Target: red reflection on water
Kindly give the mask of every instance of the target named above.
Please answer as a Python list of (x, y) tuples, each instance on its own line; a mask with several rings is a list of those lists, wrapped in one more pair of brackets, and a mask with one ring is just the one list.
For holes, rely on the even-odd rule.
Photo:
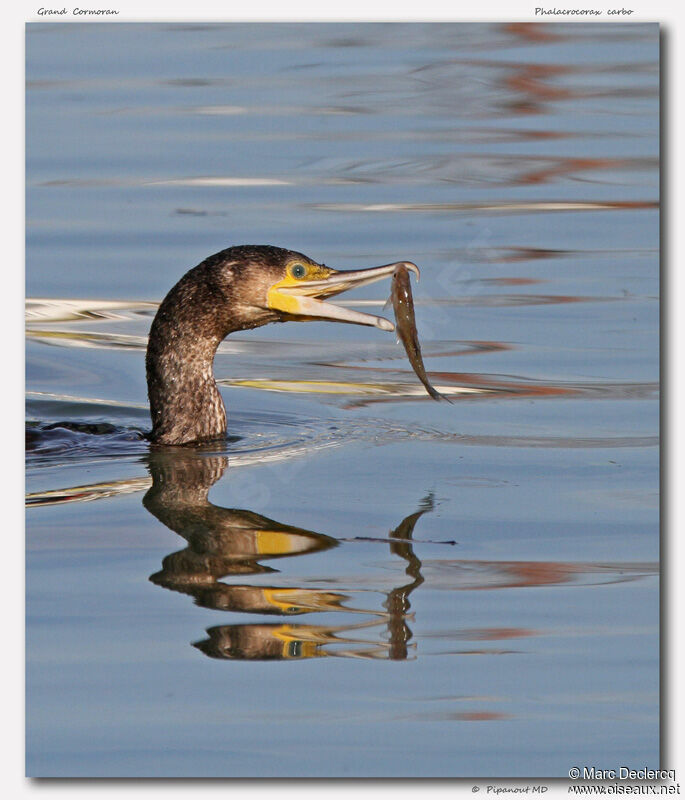
[(510, 716), (499, 712), (483, 711), (474, 711), (470, 712), (458, 712), (450, 716), (450, 719), (465, 721), (488, 721), (508, 719)]
[(491, 284), (512, 286), (537, 284), (545, 282), (542, 279), (538, 279), (522, 277), (497, 277), (493, 278), (480, 279), (482, 283)]
[(534, 636), (539, 635), (538, 631), (522, 628), (516, 628), (485, 628), (468, 630), (463, 633), (464, 638), (475, 640), (497, 640), (519, 638)]
[[(496, 588), (530, 587), (548, 585), (555, 585), (569, 582), (575, 575), (585, 573), (591, 569), (590, 565), (567, 562), (512, 561), (510, 562), (468, 562), (472, 565), (482, 566), (490, 571), (494, 569), (498, 574), (507, 576), (511, 579), (504, 583), (497, 583)], [(469, 586), (469, 589), (482, 590), (488, 590), (494, 588), (492, 583), (487, 582), (482, 585)]]
[(507, 33), (511, 33), (529, 42), (557, 42), (567, 38), (556, 33), (552, 33), (549, 24), (542, 22), (509, 22), (501, 28)]
[(596, 158), (561, 158), (555, 164), (542, 169), (532, 170), (511, 181), (513, 185), (525, 184), (530, 185), (547, 183), (553, 178), (581, 171), (589, 171), (618, 168), (631, 166), (631, 161), (624, 159)]
[(539, 42), (543, 43), (564, 40), (566, 37), (553, 33), (549, 24), (543, 23), (529, 23), (508, 23), (503, 26), (503, 30), (530, 42)]
[[(519, 396), (523, 395), (530, 396), (548, 396), (571, 395), (576, 394), (579, 390), (575, 388), (571, 388), (541, 384), (510, 382), (486, 377), (482, 375), (470, 373), (431, 371), (430, 376), (433, 380), (444, 381), (461, 386), (466, 386)], [(466, 395), (467, 399), (474, 395)]]
[(492, 263), (506, 263), (544, 259), (558, 258), (570, 255), (573, 251), (568, 250), (510, 246), (506, 248), (502, 248), (502, 254), (495, 258), (488, 259)]
[(550, 78), (571, 73), (573, 69), (565, 66), (544, 64), (517, 64), (512, 66), (512, 71), (503, 78), (502, 83), (508, 90), (526, 96), (522, 98), (513, 100), (505, 105), (511, 112), (522, 115), (540, 114), (546, 112), (542, 104), (546, 102), (572, 99), (582, 96), (582, 93), (566, 88), (548, 83)]

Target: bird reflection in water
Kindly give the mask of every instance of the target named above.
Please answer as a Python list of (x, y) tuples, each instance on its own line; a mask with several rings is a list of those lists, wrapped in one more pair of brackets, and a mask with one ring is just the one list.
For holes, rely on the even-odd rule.
[(336, 625), (295, 624), (288, 622), (222, 625), (207, 629), (208, 638), (193, 645), (211, 658), (246, 660), (282, 660), (332, 656), (403, 660), (412, 655), (409, 594), (422, 584), (421, 562), (412, 550), (412, 534), (419, 517), (433, 509), (433, 496), (426, 497), (416, 512), (405, 518), (389, 537), (390, 552), (405, 561), (407, 581), (387, 592), (382, 611), (345, 606), (350, 597), (345, 593), (293, 587), (224, 583), (222, 577), (277, 572), (262, 561), (319, 552), (339, 545), (337, 538), (277, 522), (252, 511), (219, 507), (208, 501), (209, 488), (225, 473), (229, 458), (172, 448), (151, 452), (147, 462), (153, 484), (143, 499), (143, 506), (166, 526), (188, 541), (187, 547), (164, 558), (161, 570), (149, 577), (154, 584), (192, 596), (197, 605), (217, 610), (287, 617), (319, 612), (339, 612), (364, 616), (361, 622)]

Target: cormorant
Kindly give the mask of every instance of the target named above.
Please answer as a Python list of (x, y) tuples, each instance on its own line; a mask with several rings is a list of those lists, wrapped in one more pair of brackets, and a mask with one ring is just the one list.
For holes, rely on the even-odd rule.
[(272, 246), (246, 245), (227, 248), (211, 256), (185, 274), (162, 301), (151, 327), (146, 357), (147, 384), (153, 427), (150, 438), (154, 444), (179, 445), (221, 438), (226, 434), (226, 414), (224, 404), (213, 376), (213, 360), (220, 342), (231, 332), (255, 328), (271, 322), (325, 320), (373, 326), (392, 332), (395, 327), (390, 320), (330, 304), (323, 299), (392, 275), (400, 265), (418, 273), (418, 268), (410, 262), (400, 262), (362, 270), (339, 271), (316, 262), (301, 253)]

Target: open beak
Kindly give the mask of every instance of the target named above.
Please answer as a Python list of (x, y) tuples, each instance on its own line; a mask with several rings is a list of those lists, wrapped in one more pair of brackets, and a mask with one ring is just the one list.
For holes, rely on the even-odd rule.
[(334, 296), (351, 289), (365, 286), (392, 275), (399, 266), (403, 266), (412, 271), (419, 277), (419, 268), (411, 262), (404, 261), (367, 269), (340, 271), (332, 270), (330, 275), (323, 279), (294, 281), (288, 278), (271, 287), (268, 292), (268, 303), (269, 307), (300, 319), (319, 319), (371, 326), (392, 332), (395, 328), (394, 323), (384, 318), (359, 312), (327, 302), (322, 299)]

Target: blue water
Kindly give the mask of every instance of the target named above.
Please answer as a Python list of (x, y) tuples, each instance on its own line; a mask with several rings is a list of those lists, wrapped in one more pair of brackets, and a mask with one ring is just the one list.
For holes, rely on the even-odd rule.
[[(656, 25), (352, 24), (40, 24), (27, 25), (27, 773), (32, 776), (567, 776), (570, 766), (656, 768), (659, 760), (658, 275), (658, 29)], [(145, 340), (157, 303), (184, 272), (213, 252), (240, 242), (290, 247), (337, 268), (365, 267), (409, 258), (423, 270), (414, 294), (426, 369), (452, 405), (428, 399), (391, 333), (328, 323), (269, 326), (227, 338), (214, 366), (230, 414), (228, 444), (151, 456), (141, 433), (149, 426), (144, 369)], [(344, 297), (361, 310), (383, 315), (388, 286), (380, 283)]]

